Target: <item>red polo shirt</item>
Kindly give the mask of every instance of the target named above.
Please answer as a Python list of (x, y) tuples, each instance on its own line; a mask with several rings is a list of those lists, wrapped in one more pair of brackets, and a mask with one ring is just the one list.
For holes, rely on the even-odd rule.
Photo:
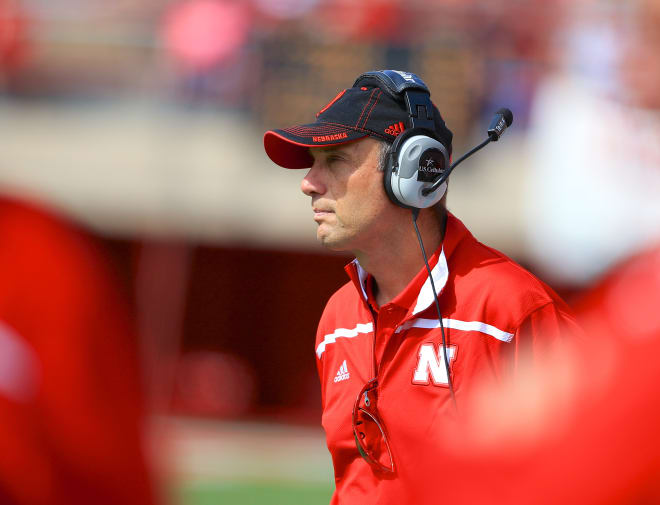
[[(323, 424), (334, 467), (336, 488), (331, 504), (406, 503), (413, 474), (421, 466), (432, 464), (417, 449), (425, 442), (425, 433), (442, 418), (455, 419), (456, 412), (451, 399), (443, 360), (441, 332), (429, 279), (420, 255), (420, 271), (404, 290), (390, 302), (373, 312), (369, 303), (370, 277), (355, 260), (345, 268), (351, 280), (330, 297), (319, 324), (316, 342), (317, 363), (322, 387)], [(449, 213), (443, 245), (430, 257), (433, 278), (439, 296), (451, 373), (459, 410), (462, 398), (474, 383), (477, 374), (486, 374), (496, 378), (515, 372), (518, 355), (525, 345), (537, 352), (559, 341), (562, 334), (580, 332), (568, 308), (551, 289), (504, 255), (478, 242), (458, 219)], [(360, 389), (372, 378), (378, 378), (378, 412), (385, 426), (395, 465), (395, 475), (382, 474), (374, 470), (357, 452), (352, 429), (352, 409)]]

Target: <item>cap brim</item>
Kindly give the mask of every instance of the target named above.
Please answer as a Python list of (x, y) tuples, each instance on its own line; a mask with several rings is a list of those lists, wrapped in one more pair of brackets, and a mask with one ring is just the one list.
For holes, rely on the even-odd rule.
[(314, 160), (309, 151), (309, 147), (319, 147), (344, 144), (368, 136), (364, 131), (359, 131), (339, 125), (325, 123), (315, 123), (290, 128), (267, 131), (264, 135), (264, 147), (267, 154), (274, 163), (285, 168), (293, 169), (310, 168), (313, 164)]

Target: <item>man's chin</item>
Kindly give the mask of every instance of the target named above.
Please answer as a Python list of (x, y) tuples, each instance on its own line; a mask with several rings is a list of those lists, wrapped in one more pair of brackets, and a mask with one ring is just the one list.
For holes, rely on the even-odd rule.
[(334, 236), (332, 234), (328, 234), (318, 233), (317, 238), (321, 245), (326, 248), (333, 251), (346, 251), (349, 249), (347, 245), (347, 241)]

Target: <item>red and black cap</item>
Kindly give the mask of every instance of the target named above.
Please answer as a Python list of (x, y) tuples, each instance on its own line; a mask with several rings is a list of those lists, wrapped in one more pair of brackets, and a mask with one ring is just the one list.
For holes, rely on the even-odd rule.
[[(297, 169), (312, 167), (313, 160), (308, 148), (342, 144), (370, 136), (392, 143), (401, 132), (410, 127), (409, 114), (405, 101), (402, 96), (399, 100), (383, 90), (375, 83), (365, 82), (363, 85), (345, 89), (317, 113), (316, 122), (283, 129), (267, 131), (264, 136), (264, 146), (267, 154), (273, 162), (285, 168)], [(446, 126), (437, 108), (433, 105), (435, 136), (451, 151), (452, 133)]]

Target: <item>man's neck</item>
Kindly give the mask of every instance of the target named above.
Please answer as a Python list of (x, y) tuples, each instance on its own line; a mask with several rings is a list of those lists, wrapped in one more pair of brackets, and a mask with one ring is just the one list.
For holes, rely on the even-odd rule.
[[(368, 252), (360, 251), (355, 254), (361, 266), (374, 278), (373, 293), (379, 307), (393, 300), (397, 295), (403, 291), (410, 282), (424, 266), (424, 262), (415, 231), (411, 222), (408, 230), (403, 230), (397, 239), (380, 246), (377, 250)], [(431, 256), (440, 245), (444, 234), (444, 221), (441, 227), (433, 217), (428, 214), (419, 216), (418, 223), (427, 257)]]

